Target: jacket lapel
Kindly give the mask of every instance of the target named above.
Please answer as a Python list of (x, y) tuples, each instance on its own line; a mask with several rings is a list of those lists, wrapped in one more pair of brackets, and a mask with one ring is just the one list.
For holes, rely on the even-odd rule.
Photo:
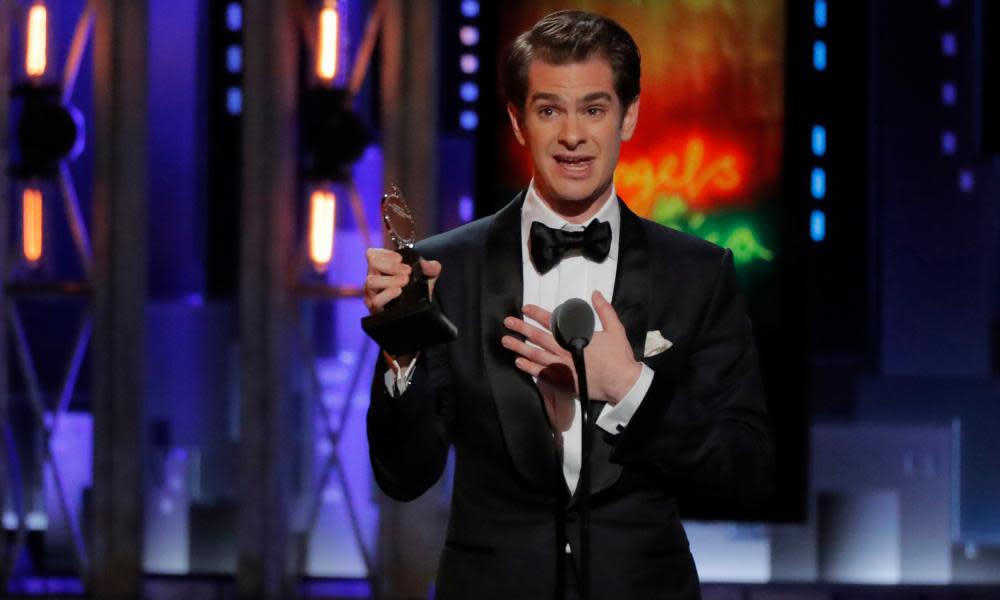
[(555, 447), (541, 398), (532, 379), (514, 366), (515, 355), (501, 345), (500, 340), (507, 330), (503, 325), (503, 319), (508, 316), (522, 317), (523, 294), (520, 216), (524, 192), (495, 215), (486, 242), (482, 283), (482, 303), (481, 320), (483, 353), (488, 379), (492, 389), (500, 424), (508, 451), (518, 471), (528, 480), (547, 488), (553, 486), (555, 463)]
[[(624, 326), (635, 357), (640, 361), (643, 357), (650, 291), (649, 258), (648, 244), (641, 220), (619, 199), (621, 214), (619, 250), (612, 305)], [(614, 448), (598, 430), (594, 434), (591, 458), (592, 493), (596, 494), (614, 484), (620, 475), (622, 466), (609, 461)], [(599, 412), (600, 405), (595, 404), (593, 415), (595, 422)]]

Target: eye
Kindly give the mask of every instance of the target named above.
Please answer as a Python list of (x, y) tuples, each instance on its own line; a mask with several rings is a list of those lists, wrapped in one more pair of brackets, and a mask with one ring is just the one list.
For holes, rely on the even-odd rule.
[(606, 111), (606, 108), (602, 106), (592, 106), (587, 108), (586, 112), (588, 116), (597, 117), (604, 115)]
[(556, 114), (556, 110), (550, 106), (544, 106), (538, 109), (537, 114), (541, 117), (545, 118), (550, 117)]

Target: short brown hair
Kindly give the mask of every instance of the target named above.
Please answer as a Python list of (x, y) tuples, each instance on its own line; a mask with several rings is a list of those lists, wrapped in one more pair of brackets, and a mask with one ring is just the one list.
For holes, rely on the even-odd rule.
[(620, 25), (608, 17), (577, 10), (564, 10), (549, 14), (540, 20), (529, 30), (518, 36), (511, 45), (501, 66), (501, 85), (507, 99), (520, 111), (525, 107), (528, 84), (528, 73), (531, 62), (536, 59), (551, 64), (559, 65), (585, 61), (593, 55), (603, 56), (609, 61), (613, 75), (615, 91), (624, 109), (631, 105), (640, 93), (640, 52), (631, 35)]

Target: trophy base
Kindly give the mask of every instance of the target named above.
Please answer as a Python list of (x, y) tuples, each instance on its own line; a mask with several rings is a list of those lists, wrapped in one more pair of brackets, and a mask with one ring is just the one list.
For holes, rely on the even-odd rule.
[(412, 354), (419, 350), (432, 345), (453, 341), (457, 336), (457, 329), (436, 305), (427, 300), (421, 300), (404, 308), (400, 306), (363, 318), (361, 324), (364, 331), (379, 344), (384, 351), (391, 355), (401, 355)]

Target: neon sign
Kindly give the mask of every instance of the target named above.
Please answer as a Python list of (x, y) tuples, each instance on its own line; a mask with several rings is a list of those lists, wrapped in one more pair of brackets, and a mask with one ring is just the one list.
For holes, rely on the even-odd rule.
[(695, 203), (708, 194), (729, 194), (737, 190), (744, 179), (740, 171), (737, 156), (729, 153), (706, 162), (705, 142), (699, 138), (692, 138), (687, 143), (683, 151), (667, 153), (655, 164), (650, 158), (641, 158), (634, 161), (621, 161), (616, 171), (616, 186), (624, 191), (633, 210), (642, 215), (649, 215), (656, 198), (677, 193)]
[(740, 168), (741, 162), (736, 154), (724, 154), (707, 160), (706, 144), (701, 138), (693, 137), (686, 143), (682, 152), (666, 153), (654, 166), (654, 160), (647, 158), (620, 162), (616, 171), (615, 186), (635, 212), (665, 226), (692, 234), (732, 250), (736, 264), (747, 264), (757, 260), (771, 262), (775, 253), (761, 241), (759, 233), (745, 219), (733, 220), (734, 212), (692, 210), (692, 205), (705, 207), (707, 199), (735, 195), (746, 179)]

